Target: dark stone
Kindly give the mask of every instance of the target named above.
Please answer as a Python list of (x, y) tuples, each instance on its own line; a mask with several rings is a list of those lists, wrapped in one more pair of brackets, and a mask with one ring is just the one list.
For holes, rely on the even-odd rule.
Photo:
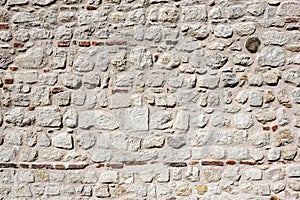
[(0, 69), (7, 69), (9, 64), (13, 62), (12, 61), (10, 57), (4, 54), (0, 54)]
[(257, 52), (259, 47), (261, 43), (259, 39), (260, 38), (255, 37), (251, 37), (247, 39), (245, 46), (247, 50), (251, 53), (255, 53)]

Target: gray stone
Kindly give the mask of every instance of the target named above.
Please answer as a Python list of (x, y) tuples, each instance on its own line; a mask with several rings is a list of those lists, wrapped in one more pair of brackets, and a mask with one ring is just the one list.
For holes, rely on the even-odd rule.
[(216, 53), (208, 55), (205, 58), (206, 65), (213, 69), (219, 69), (224, 66), (227, 62), (228, 61), (228, 57), (225, 55), (221, 53)]
[(34, 123), (36, 118), (35, 117), (35, 116), (26, 111), (22, 108), (13, 108), (13, 109), (6, 113), (5, 114), (4, 118), (7, 123), (22, 127), (28, 125), (30, 125)]
[(259, 65), (263, 66), (278, 67), (283, 66), (286, 60), (285, 52), (282, 48), (274, 46), (267, 46), (261, 51), (258, 57), (258, 61)]
[(254, 125), (253, 119), (251, 114), (249, 113), (240, 113), (236, 115), (235, 115), (233, 120), (237, 129), (248, 129), (252, 126)]
[(37, 120), (37, 124), (44, 127), (57, 127), (61, 126), (61, 121), (62, 116), (61, 116), (59, 108), (54, 106), (51, 106), (47, 107), (40, 107), (36, 109), (38, 117)]
[(287, 166), (286, 171), (286, 172), (288, 176), (288, 177), (292, 177), (297, 178), (295, 177), (300, 177), (300, 166), (298, 165), (289, 165), (291, 166)]
[(55, 147), (65, 149), (72, 149), (73, 147), (73, 136), (72, 138), (71, 134), (67, 133), (60, 133), (56, 134), (56, 135), (52, 137), (52, 142)]
[(55, 0), (34, 0), (32, 3), (36, 5), (42, 6), (46, 6), (51, 4), (55, 2)]
[(99, 181), (102, 183), (118, 183), (119, 177), (119, 172), (115, 171), (101, 171), (99, 177)]
[(73, 74), (68, 73), (63, 76), (62, 77), (62, 84), (66, 87), (72, 89), (76, 89), (80, 88), (80, 87), (82, 83), (81, 79), (77, 76)]
[(209, 120), (209, 119), (208, 115), (203, 114), (199, 113), (194, 113), (196, 114), (191, 114), (190, 121), (191, 127), (204, 128), (207, 124)]
[(233, 32), (233, 30), (231, 26), (226, 25), (222, 24), (219, 24), (215, 26), (214, 31), (214, 35), (217, 37), (227, 38), (232, 36)]
[(124, 125), (126, 130), (141, 131), (147, 131), (149, 128), (149, 119), (148, 121), (149, 116), (149, 112), (148, 108), (130, 108), (125, 110), (125, 116), (124, 114), (125, 120)]
[(221, 78), (223, 82), (223, 86), (226, 87), (236, 87), (234, 86), (238, 85), (239, 81), (238, 76), (237, 78), (236, 73), (226, 72), (222, 74), (221, 77)]
[(246, 168), (243, 173), (246, 180), (249, 180), (254, 181), (261, 180), (262, 178), (262, 171), (260, 169), (254, 168)]
[(233, 19), (242, 18), (240, 17), (244, 16), (245, 12), (244, 7), (237, 5), (233, 5), (235, 6), (231, 6), (226, 9), (227, 16), (229, 19)]
[(97, 129), (110, 130), (114, 130), (118, 128), (119, 126), (119, 124), (116, 119), (115, 116), (110, 113), (106, 111), (94, 110), (96, 111), (91, 111), (87, 110), (89, 111), (80, 112), (79, 115), (78, 121), (78, 125), (80, 128), (87, 129), (93, 127)]
[(202, 40), (208, 37), (210, 32), (208, 26), (204, 26), (199, 24), (195, 25), (194, 24), (190, 24), (188, 25), (184, 25), (181, 27), (181, 31), (186, 34), (198, 40)]
[(250, 87), (251, 86), (255, 86), (259, 87), (262, 86), (264, 79), (263, 80), (263, 75), (261, 73), (257, 73), (255, 74), (251, 74), (248, 79)]
[(178, 149), (186, 145), (186, 141), (184, 137), (182, 136), (171, 136), (167, 138), (167, 144), (173, 148), (176, 149)]
[(96, 141), (96, 139), (94, 135), (90, 131), (88, 132), (82, 131), (76, 138), (76, 140), (79, 145), (80, 146), (84, 149), (89, 149), (95, 145)]
[(130, 106), (131, 105), (130, 101), (130, 97), (129, 94), (125, 93), (115, 93), (110, 96), (110, 105), (109, 107), (113, 109), (118, 108), (125, 108)]
[(145, 82), (148, 87), (162, 87), (164, 85), (165, 81), (165, 73), (162, 71), (150, 71), (145, 74)]
[(199, 87), (204, 88), (211, 89), (215, 89), (219, 87), (220, 78), (218, 76), (214, 75), (207, 75), (205, 76), (201, 76), (198, 81)]
[(143, 141), (142, 145), (146, 148), (160, 148), (164, 145), (165, 141), (164, 137), (162, 136), (149, 136), (151, 137), (147, 137), (143, 139)]
[(260, 92), (252, 91), (251, 93), (250, 91), (249, 98), (249, 102), (250, 106), (255, 107), (261, 107), (263, 103), (263, 96)]
[(273, 86), (278, 84), (279, 78), (279, 74), (276, 72), (268, 71), (262, 75), (264, 75), (264, 80), (267, 85), (269, 85)]
[(238, 130), (231, 129), (227, 130), (220, 130), (215, 133), (213, 138), (215, 139), (216, 144), (224, 145), (235, 144), (242, 144), (246, 142), (247, 141), (248, 133), (246, 130)]
[(117, 76), (116, 85), (118, 87), (132, 87), (134, 82), (134, 76), (131, 74), (129, 74), (125, 73), (127, 74), (122, 74)]
[(277, 161), (279, 158), (280, 160), (281, 152), (280, 148), (273, 148), (268, 151), (267, 159), (270, 161)]
[(23, 135), (25, 135), (25, 131), (20, 129), (10, 128), (5, 128), (4, 131), (4, 142), (9, 144), (12, 145), (21, 146), (23, 143)]
[(151, 26), (147, 29), (146, 29), (144, 37), (145, 39), (150, 41), (159, 42), (161, 41), (163, 35), (162, 34), (162, 28), (158, 26)]
[(292, 69), (287, 72), (284, 78), (284, 81), (291, 84), (296, 86), (299, 87), (300, 85), (300, 70), (298, 70), (295, 68), (296, 69)]
[(88, 89), (92, 89), (100, 86), (100, 76), (99, 74), (94, 72), (89, 72), (91, 73), (85, 73), (83, 77), (83, 85), (87, 87)]
[(240, 36), (246, 36), (251, 35), (256, 31), (256, 27), (255, 23), (251, 22), (245, 22), (241, 23), (236, 23), (238, 24), (234, 25), (234, 29), (233, 27), (235, 33)]
[(30, 69), (40, 69), (44, 67), (47, 61), (47, 60), (44, 53), (44, 49), (39, 47), (40, 48), (34, 48), (30, 49), (25, 53), (18, 55), (15, 59), (16, 64), (21, 68)]
[(149, 50), (148, 50), (144, 48), (138, 48), (131, 50), (129, 56), (129, 62), (131, 63), (132, 67), (136, 69), (137, 70), (143, 70), (152, 67), (153, 63), (152, 59), (152, 55)]
[(281, 16), (300, 16), (300, 3), (297, 1), (285, 1), (287, 2), (282, 2), (277, 11), (277, 14)]
[(207, 11), (205, 3), (204, 5), (185, 6), (183, 8), (183, 21), (187, 22), (191, 22), (195, 21), (197, 22), (202, 21), (206, 21), (207, 19)]
[(68, 110), (63, 116), (63, 125), (67, 126), (68, 127), (73, 128), (77, 126), (77, 121), (78, 115), (76, 110), (72, 109)]
[(92, 151), (91, 155), (91, 159), (92, 161), (98, 163), (98, 162), (102, 162), (109, 161), (110, 160), (112, 155), (112, 151), (110, 150), (101, 149), (97, 149), (97, 150)]
[(164, 110), (160, 110), (154, 109), (156, 110), (151, 110), (150, 115), (150, 127), (154, 129), (161, 130), (168, 129), (166, 128), (171, 128), (173, 123), (173, 116), (171, 112)]
[(32, 84), (38, 82), (38, 72), (36, 71), (31, 71), (29, 70), (25, 72), (19, 72), (17, 71), (14, 75), (15, 80), (20, 83), (25, 83)]
[(287, 43), (289, 39), (283, 32), (277, 31), (273, 30), (275, 31), (267, 31), (262, 34), (262, 39), (264, 44), (267, 45), (279, 45), (281, 46)]
[(109, 185), (105, 184), (100, 184), (102, 185), (97, 185), (94, 190), (95, 190), (95, 196), (99, 198), (106, 198), (111, 196), (109, 188)]
[(181, 58), (177, 53), (171, 52), (167, 52), (163, 54), (159, 57), (159, 60), (157, 61), (167, 69), (172, 69), (178, 67), (181, 63)]
[(8, 41), (12, 40), (13, 36), (12, 38), (12, 35), (10, 31), (0, 31), (0, 40), (4, 42), (8, 42)]
[(88, 55), (82, 55), (78, 56), (74, 61), (73, 64), (73, 68), (79, 72), (89, 72), (93, 70), (95, 66), (95, 64), (92, 60)]
[(237, 54), (233, 55), (233, 63), (237, 65), (248, 66), (252, 65), (254, 61), (253, 60), (249, 55), (245, 54)]
[(211, 118), (211, 124), (216, 127), (223, 127), (229, 125), (230, 121), (230, 119), (225, 116), (224, 113), (218, 112), (217, 112), (213, 114)]
[(188, 112), (180, 110), (179, 110), (176, 115), (174, 122), (174, 128), (180, 130), (187, 130), (189, 129), (189, 125), (190, 117), (188, 113)]
[(196, 147), (201, 147), (207, 145), (210, 141), (212, 137), (212, 136), (211, 132), (207, 131), (203, 131), (198, 130), (194, 131), (189, 131), (187, 134), (187, 138), (191, 146)]
[(266, 6), (264, 2), (249, 2), (251, 3), (247, 4), (246, 8), (247, 12), (249, 12), (251, 15), (256, 16), (260, 16), (265, 12)]
[(7, 69), (9, 64), (12, 63), (12, 60), (10, 56), (6, 54), (2, 53), (0, 53), (0, 69)]

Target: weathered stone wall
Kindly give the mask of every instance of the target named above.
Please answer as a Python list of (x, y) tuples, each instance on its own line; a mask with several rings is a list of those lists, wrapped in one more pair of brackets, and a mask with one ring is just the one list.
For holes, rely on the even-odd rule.
[(0, 0), (0, 104), (0, 199), (128, 199), (188, 200), (233, 199), (298, 199), (300, 191), (300, 49), (300, 0), (266, 0), (70, 0)]

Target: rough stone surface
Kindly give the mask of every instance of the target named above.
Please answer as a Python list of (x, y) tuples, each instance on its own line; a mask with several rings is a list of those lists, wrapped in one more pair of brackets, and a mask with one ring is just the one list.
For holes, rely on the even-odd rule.
[(125, 0), (0, 0), (0, 199), (113, 199), (117, 200), (234, 199), (299, 199), (300, 183), (299, 152), (300, 104), (300, 35), (299, 30), (300, 4), (298, 0)]

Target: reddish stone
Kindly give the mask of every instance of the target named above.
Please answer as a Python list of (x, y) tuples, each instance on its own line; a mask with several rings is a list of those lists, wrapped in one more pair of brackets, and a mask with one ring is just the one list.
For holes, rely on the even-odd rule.
[(157, 61), (159, 57), (159, 55), (154, 55), (154, 61)]
[(51, 88), (53, 89), (51, 90), (53, 94), (54, 94), (58, 93), (63, 92), (63, 88), (59, 87), (53, 87), (55, 88)]
[(230, 160), (226, 161), (226, 164), (231, 165), (237, 164), (235, 163), (237, 162), (233, 160)]
[(8, 78), (4, 80), (4, 83), (7, 84), (13, 84), (13, 82), (14, 80), (10, 78)]
[(21, 163), (20, 162), (19, 167), (28, 169), (29, 168), (29, 164)]
[(96, 10), (97, 8), (98, 7), (93, 5), (89, 5), (85, 8), (88, 10)]
[(79, 44), (77, 44), (81, 47), (90, 47), (91, 43), (90, 45), (90, 41), (79, 41)]
[(24, 46), (24, 44), (22, 43), (15, 43), (12, 45), (16, 48), (20, 48)]
[(53, 166), (50, 164), (37, 164), (36, 163), (35, 168), (40, 169), (44, 169), (42, 168), (47, 169), (53, 169)]
[(139, 161), (124, 161), (126, 162), (122, 162), (126, 165), (143, 165), (147, 164), (147, 162)]
[(285, 22), (288, 23), (295, 23), (299, 22), (299, 18), (291, 17), (289, 18), (285, 18)]
[(102, 163), (97, 163), (96, 166), (96, 168), (100, 168), (106, 166)]
[(69, 47), (70, 46), (70, 42), (68, 41), (60, 41), (57, 43), (58, 47)]
[(104, 45), (104, 42), (100, 42), (99, 40), (99, 42), (95, 41), (92, 41), (92, 45), (95, 46), (100, 46)]
[(270, 129), (270, 127), (266, 127), (264, 126), (261, 128), (265, 131), (271, 130)]
[(52, 70), (48, 69), (44, 69), (43, 72), (46, 73), (50, 72)]
[(188, 163), (190, 164), (188, 165), (196, 165), (200, 163), (197, 161), (192, 161)]
[(127, 41), (114, 41), (114, 44), (117, 45), (126, 45), (127, 43)]
[(272, 125), (272, 130), (274, 133), (277, 129), (278, 131), (278, 125), (274, 125), (273, 127)]
[(27, 110), (31, 111), (35, 110), (35, 107), (33, 106), (31, 106), (27, 108), (29, 109)]
[(128, 90), (126, 89), (113, 89), (112, 92), (112, 94), (119, 93), (128, 93)]
[(67, 169), (72, 169), (70, 170), (77, 169), (83, 169), (87, 167), (89, 165), (87, 164), (69, 164)]
[(9, 24), (0, 24), (0, 29), (9, 29)]
[(251, 165), (259, 165), (260, 163), (253, 161), (240, 161), (239, 165), (240, 164)]
[(201, 164), (204, 165), (208, 165), (223, 166), (224, 164), (224, 162), (222, 161), (202, 161)]
[(61, 11), (70, 10), (70, 7), (60, 7), (60, 9)]
[(185, 167), (188, 165), (184, 162), (171, 162), (169, 163), (165, 163), (170, 167)]
[(123, 168), (124, 165), (121, 163), (111, 164), (113, 163), (108, 163), (107, 162), (106, 167), (109, 167), (115, 169), (119, 169)]
[(66, 168), (64, 165), (60, 164), (56, 164), (55, 167), (55, 169), (60, 170), (65, 170)]
[(104, 43), (107, 44), (105, 45), (111, 46), (115, 44), (115, 42), (113, 41), (108, 41)]
[(18, 67), (10, 67), (10, 70), (13, 71), (17, 71), (18, 69)]

